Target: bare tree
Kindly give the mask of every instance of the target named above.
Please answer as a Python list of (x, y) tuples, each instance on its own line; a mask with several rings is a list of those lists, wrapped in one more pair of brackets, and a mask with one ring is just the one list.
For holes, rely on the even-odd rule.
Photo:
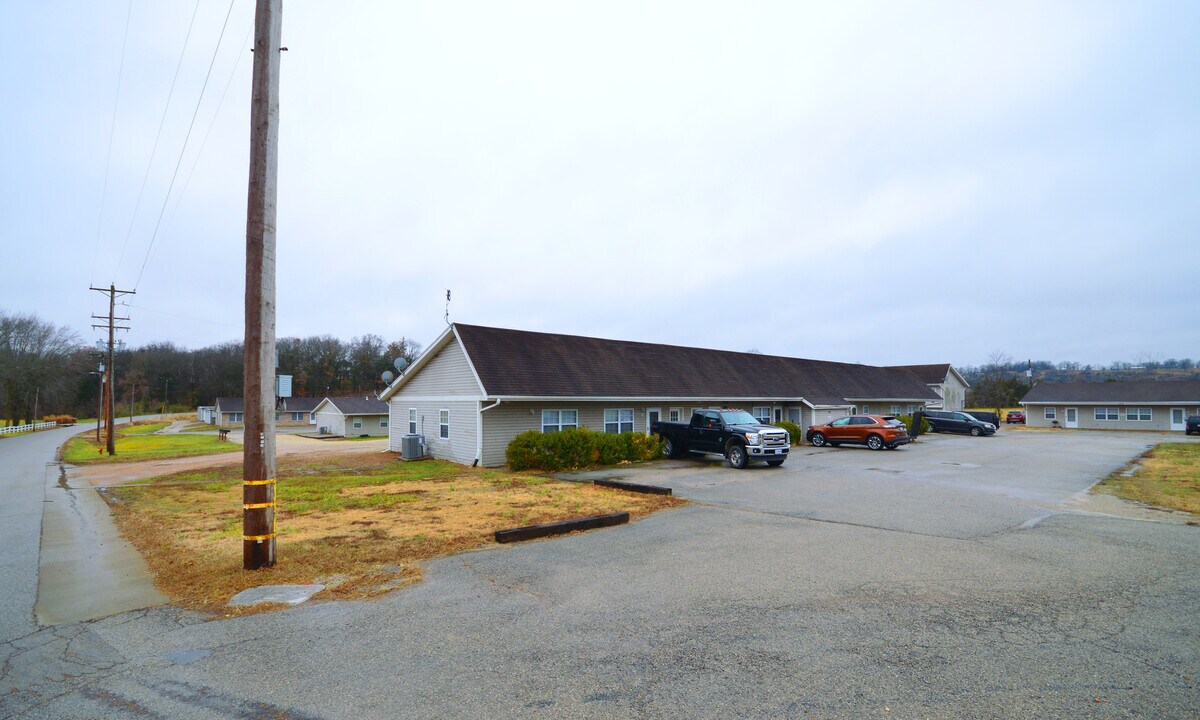
[(18, 420), (33, 420), (35, 399), (43, 407), (49, 407), (60, 401), (75, 379), (72, 358), (80, 343), (80, 337), (68, 328), (45, 321), (32, 314), (10, 314), (0, 311), (0, 384), (3, 388), (3, 414), (16, 424)]

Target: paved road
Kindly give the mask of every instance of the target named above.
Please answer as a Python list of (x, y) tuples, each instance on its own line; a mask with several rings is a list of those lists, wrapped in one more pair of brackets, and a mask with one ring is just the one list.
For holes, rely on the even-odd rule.
[[(0, 716), (59, 718), (693, 717), (1194, 718), (1200, 705), (1200, 527), (1079, 513), (1076, 495), (1162, 437), (1116, 433), (1012, 433), (986, 439), (941, 436), (892, 453), (850, 449), (803, 451), (779, 469), (731, 470), (702, 463), (670, 463), (620, 472), (640, 480), (665, 482), (696, 503), (624, 527), (460, 555), (429, 564), (425, 582), (373, 603), (325, 603), (265, 616), (210, 622), (168, 607), (45, 629), (0, 647)], [(12, 548), (24, 535), (6, 534)]]

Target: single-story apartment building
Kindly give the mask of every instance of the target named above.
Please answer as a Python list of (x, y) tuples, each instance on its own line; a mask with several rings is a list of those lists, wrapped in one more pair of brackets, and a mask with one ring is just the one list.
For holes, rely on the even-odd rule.
[(1187, 415), (1200, 415), (1200, 381), (1142, 381), (1138, 382), (1097, 382), (1041, 383), (1032, 388), (1019, 403), (1026, 409), (1026, 424), (1030, 427), (1056, 427), (1086, 429), (1120, 429), (1133, 430), (1184, 431)]
[(219, 427), (241, 426), (244, 421), (244, 405), (242, 397), (218, 397), (215, 401), (209, 422)]
[(213, 423), (214, 406), (205, 405), (197, 406), (197, 420), (200, 422), (209, 423)]
[(506, 447), (516, 435), (529, 430), (548, 432), (580, 426), (606, 432), (645, 432), (655, 420), (687, 422), (695, 408), (742, 407), (766, 423), (787, 419), (803, 428), (846, 414), (907, 414), (941, 398), (909, 370), (864, 365), (456, 324), (449, 327), (415, 362), (380, 395), (390, 409), (389, 448), (400, 452), (404, 434), (422, 434), (430, 455), (462, 463), (503, 466)]
[(929, 409), (952, 411), (961, 411), (965, 409), (965, 402), (967, 390), (970, 386), (960, 373), (949, 363), (897, 366), (891, 367), (909, 370), (929, 386), (939, 396), (940, 401), (928, 403)]
[(389, 408), (387, 403), (369, 395), (326, 397), (317, 404), (313, 412), (320, 433), (346, 437), (373, 436), (385, 436), (389, 434)]
[(290, 397), (280, 400), (280, 407), (277, 417), (278, 423), (282, 425), (289, 425), (316, 424), (315, 410), (317, 406), (324, 398), (310, 397)]

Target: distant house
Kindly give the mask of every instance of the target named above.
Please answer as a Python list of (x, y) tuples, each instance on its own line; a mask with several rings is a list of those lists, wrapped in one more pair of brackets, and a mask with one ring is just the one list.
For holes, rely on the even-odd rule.
[(937, 364), (890, 366), (899, 369), (905, 369), (912, 372), (938, 394), (940, 401), (930, 403), (929, 408), (950, 411), (962, 411), (965, 407), (966, 392), (970, 385), (949, 363)]
[(1026, 424), (1031, 427), (1047, 427), (1173, 431), (1184, 431), (1187, 415), (1200, 415), (1200, 381), (1143, 381), (1139, 382), (1098, 382), (1042, 383), (1031, 389), (1020, 402), (1026, 409)]
[(403, 434), (423, 434), (429, 454), (461, 463), (497, 466), (505, 463), (505, 448), (517, 434), (530, 430), (546, 432), (581, 426), (604, 432), (645, 432), (656, 419), (687, 422), (695, 408), (742, 407), (766, 423), (787, 419), (804, 428), (847, 413), (898, 413), (939, 401), (940, 397), (908, 370), (735, 352), (453, 324), (380, 396), (390, 407), (389, 447), (399, 452)]
[(219, 427), (241, 426), (244, 421), (244, 410), (243, 397), (218, 397), (213, 407), (211, 422)]
[(317, 406), (324, 398), (310, 398), (290, 397), (280, 400), (279, 424), (284, 425), (316, 424), (316, 418), (314, 412)]
[(313, 411), (317, 426), (323, 434), (331, 434), (346, 437), (356, 437), (365, 435), (384, 436), (389, 435), (389, 411), (386, 403), (371, 396), (358, 395), (352, 396), (328, 397), (319, 402)]
[(197, 418), (199, 422), (209, 423), (213, 423), (214, 406), (201, 405), (197, 407)]

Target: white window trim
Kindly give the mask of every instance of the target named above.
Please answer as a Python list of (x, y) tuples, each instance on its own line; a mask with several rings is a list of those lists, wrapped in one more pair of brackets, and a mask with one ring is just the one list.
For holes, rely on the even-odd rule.
[[(634, 432), (636, 423), (633, 408), (605, 408), (603, 412), (603, 420), (604, 432), (609, 433), (608, 425), (616, 425), (616, 430), (614, 434), (618, 434), (626, 432)], [(621, 426), (625, 423), (621, 418), (622, 412), (628, 412), (629, 416), (629, 430), (623, 430)], [(608, 421), (608, 413), (611, 411), (617, 413), (617, 419), (612, 422)]]
[[(683, 408), (679, 407), (672, 407), (668, 409), (668, 422), (683, 422)], [(673, 412), (677, 415), (672, 419), (671, 415)]]
[(417, 434), (417, 408), (408, 408), (408, 420), (409, 434), (413, 435)]
[(381, 428), (389, 427), (389, 417), (385, 415), (380, 417), (379, 423)]
[(900, 415), (900, 405), (891, 405), (891, 409), (889, 414), (894, 415)]
[[(771, 416), (772, 410), (771, 406), (752, 406), (752, 415), (763, 424), (771, 424)], [(762, 409), (766, 411), (765, 417), (759, 414)]]
[[(1095, 407), (1093, 415), (1095, 421), (1104, 422), (1119, 421), (1121, 414), (1119, 408), (1113, 407)], [(1101, 411), (1104, 411), (1104, 417), (1101, 416)]]
[[(1125, 417), (1126, 421), (1135, 422), (1153, 422), (1153, 408), (1147, 407), (1129, 407), (1125, 409)], [(1135, 411), (1137, 411), (1137, 417), (1131, 417), (1131, 414)], [(1142, 411), (1147, 413), (1146, 417), (1141, 417)]]
[(865, 404), (862, 406), (862, 410), (861, 414), (864, 415), (869, 415), (871, 414), (870, 410), (870, 406), (869, 404)]
[(1044, 419), (1049, 420), (1057, 420), (1057, 407), (1048, 406), (1044, 408)]
[[(564, 428), (577, 429), (579, 426), (578, 422), (579, 416), (578, 410), (570, 408), (546, 408), (541, 411), (541, 423), (540, 428), (542, 433), (546, 433), (546, 427), (554, 427), (556, 432), (561, 432)], [(562, 419), (562, 412), (571, 412), (575, 413), (575, 422), (563, 424)], [(545, 413), (548, 412), (554, 412), (558, 413), (558, 423), (547, 423)]]
[(352, 419), (352, 429), (361, 429), (363, 426), (362, 416), (354, 416)]
[[(439, 439), (449, 440), (450, 424), (450, 413), (449, 409), (443, 408), (439, 410)], [(445, 418), (445, 422), (442, 422), (443, 412)]]

